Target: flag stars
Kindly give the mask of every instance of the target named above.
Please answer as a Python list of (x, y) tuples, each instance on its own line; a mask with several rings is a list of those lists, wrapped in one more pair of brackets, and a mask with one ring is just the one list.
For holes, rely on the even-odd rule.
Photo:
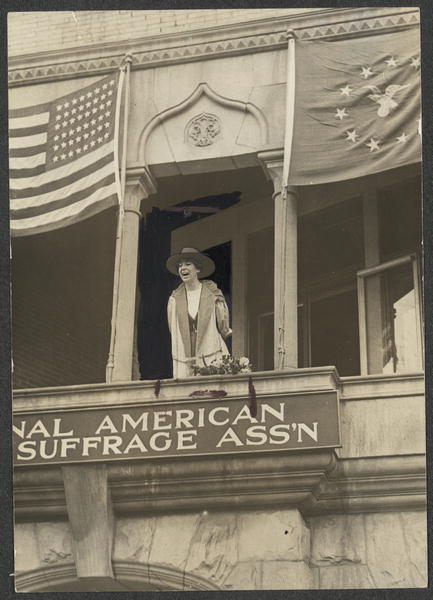
[(365, 145), (370, 148), (370, 152), (377, 151), (375, 150), (380, 150), (379, 144), (379, 140), (375, 140), (374, 138), (370, 138), (370, 142)]
[(388, 67), (388, 68), (395, 67), (397, 66), (398, 62), (394, 57), (390, 57), (389, 59), (385, 61)]
[(347, 113), (345, 108), (342, 109), (336, 108), (335, 118), (338, 118), (341, 122), (345, 117), (349, 116)]
[(60, 159), (59, 158), (56, 154), (53, 158), (53, 162), (56, 162)]
[(370, 67), (362, 67), (362, 72), (361, 74), (364, 79), (367, 79), (374, 74)]
[(354, 90), (348, 85), (347, 85), (342, 88), (340, 88), (341, 95), (348, 97), (349, 97), (351, 93)]
[(71, 157), (75, 154), (74, 153), (71, 149), (68, 153), (68, 156)]
[(398, 144), (399, 143), (406, 143), (408, 137), (404, 131), (401, 135), (396, 138)]
[(359, 137), (355, 129), (354, 130), (345, 132), (347, 137), (346, 136), (346, 140), (350, 141), (354, 143), (355, 143), (358, 137)]
[(420, 58), (418, 57), (414, 57), (412, 58), (411, 59), (411, 65), (416, 71), (420, 66)]

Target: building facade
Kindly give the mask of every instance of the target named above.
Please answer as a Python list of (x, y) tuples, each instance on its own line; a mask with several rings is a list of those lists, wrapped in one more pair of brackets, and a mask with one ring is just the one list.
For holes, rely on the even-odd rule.
[[(360, 177), (284, 189), (286, 134), (290, 117), (288, 48), (292, 34), (299, 41), (369, 40), (381, 35), (418, 30), (419, 12), (411, 8), (93, 11), (72, 13), (12, 13), (9, 18), (9, 104), (14, 109), (45, 103), (75, 92), (117, 70), (128, 53), (132, 56), (126, 151), (125, 211), (120, 251), (116, 241), (116, 206), (62, 229), (12, 239), (14, 410), (17, 436), (38, 442), (66, 437), (59, 418), (70, 419), (84, 430), (95, 414), (112, 418), (96, 431), (115, 435), (143, 426), (145, 413), (162, 436), (141, 458), (113, 449), (93, 460), (69, 460), (45, 444), (39, 463), (22, 451), (15, 470), (15, 509), (16, 587), (18, 591), (314, 589), (425, 587), (427, 582), (424, 386), (423, 364), (421, 166), (417, 161)], [(165, 303), (176, 282), (165, 270), (165, 258), (186, 245), (208, 252), (218, 266), (213, 277), (228, 301), (232, 320), (232, 355), (249, 357), (255, 369), (251, 374), (213, 375), (173, 381)], [(263, 427), (231, 434), (223, 451), (189, 452), (186, 434), (179, 442), (181, 423), (211, 437), (229, 408), (235, 412), (231, 423)], [(286, 406), (300, 415), (291, 420), (293, 445), (281, 450), (277, 429), (266, 430), (268, 417), (287, 423)], [(321, 423), (319, 413), (330, 441), (314, 445)], [(256, 402), (256, 416), (242, 411)], [(123, 428), (114, 420), (122, 414)]]

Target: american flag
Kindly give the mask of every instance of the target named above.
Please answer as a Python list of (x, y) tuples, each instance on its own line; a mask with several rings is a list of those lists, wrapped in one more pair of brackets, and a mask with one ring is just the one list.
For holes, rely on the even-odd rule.
[(9, 111), (10, 203), (11, 234), (15, 236), (35, 234), (59, 228), (77, 222), (119, 202), (119, 176), (117, 150), (117, 105), (120, 100), (122, 76), (117, 73), (77, 91), (44, 104)]

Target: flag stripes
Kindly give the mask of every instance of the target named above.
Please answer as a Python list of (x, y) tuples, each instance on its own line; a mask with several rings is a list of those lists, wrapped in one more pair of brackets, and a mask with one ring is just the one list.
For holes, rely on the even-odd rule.
[(120, 107), (120, 90), (123, 76), (115, 74), (68, 95), (38, 106), (14, 109), (9, 112), (10, 205), (11, 231), (13, 235), (27, 235), (51, 230), (73, 223), (118, 203), (119, 179), (116, 148), (118, 123), (116, 118)]

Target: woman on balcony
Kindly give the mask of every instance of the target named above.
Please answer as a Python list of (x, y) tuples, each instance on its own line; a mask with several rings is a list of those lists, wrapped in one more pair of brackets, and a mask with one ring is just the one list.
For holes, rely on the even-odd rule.
[(187, 377), (193, 375), (193, 366), (204, 366), (229, 353), (224, 340), (231, 335), (232, 331), (229, 326), (229, 314), (226, 302), (222, 293), (213, 281), (201, 279), (213, 273), (215, 265), (211, 258), (194, 248), (183, 248), (180, 252), (169, 257), (166, 264), (168, 270), (173, 274), (179, 275), (182, 281), (180, 285), (171, 295), (168, 302), (168, 321), (172, 342), (173, 378)]

